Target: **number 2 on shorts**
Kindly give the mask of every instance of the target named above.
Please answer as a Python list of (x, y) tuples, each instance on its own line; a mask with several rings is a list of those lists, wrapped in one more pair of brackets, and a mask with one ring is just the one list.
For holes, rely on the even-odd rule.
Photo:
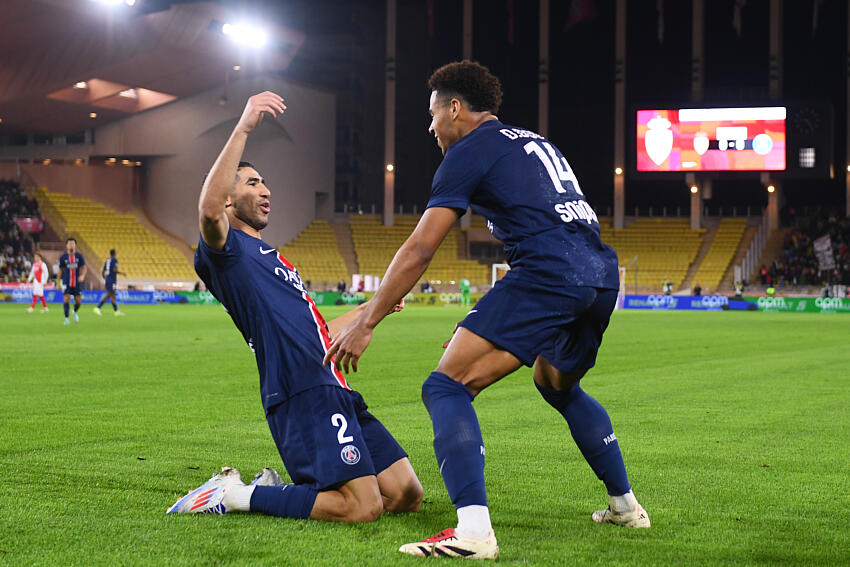
[(339, 444), (343, 444), (351, 442), (354, 440), (353, 436), (349, 436), (345, 435), (347, 427), (347, 421), (343, 415), (339, 413), (336, 413), (331, 416), (331, 421), (332, 425), (339, 428), (337, 434)]

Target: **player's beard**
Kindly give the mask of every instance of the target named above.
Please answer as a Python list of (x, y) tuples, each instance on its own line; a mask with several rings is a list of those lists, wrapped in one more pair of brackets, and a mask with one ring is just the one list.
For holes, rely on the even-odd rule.
[(268, 224), (268, 215), (263, 216), (258, 212), (256, 203), (249, 204), (244, 202), (236, 202), (233, 207), (233, 212), (234, 216), (244, 223), (256, 230), (259, 231), (263, 230)]

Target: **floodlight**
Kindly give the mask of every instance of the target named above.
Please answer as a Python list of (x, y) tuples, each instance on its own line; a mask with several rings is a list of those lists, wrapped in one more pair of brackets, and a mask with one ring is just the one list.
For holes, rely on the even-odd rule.
[(74, 89), (84, 89), (88, 88), (88, 85), (86, 81), (77, 81), (73, 86)]
[(248, 24), (242, 23), (232, 24), (226, 23), (222, 25), (222, 33), (231, 38), (234, 42), (256, 48), (260, 48), (267, 44), (268, 40), (267, 33), (262, 29)]
[(624, 170), (620, 167), (616, 167), (614, 171), (616, 175), (622, 175), (623, 171)]
[(96, 118), (97, 118), (97, 113), (93, 112), (90, 112), (89, 115), (89, 117), (93, 119)]
[(775, 186), (773, 185), (768, 185), (767, 188), (767, 192), (770, 193), (774, 193), (775, 191)]
[(391, 163), (390, 163), (386, 165), (386, 169), (389, 173), (390, 172), (394, 171), (394, 165)]
[(690, 192), (694, 194), (695, 194), (698, 192), (698, 188), (696, 185), (692, 185), (690, 188)]
[(131, 88), (121, 91), (119, 94), (120, 97), (137, 99), (138, 98), (138, 94), (135, 88)]

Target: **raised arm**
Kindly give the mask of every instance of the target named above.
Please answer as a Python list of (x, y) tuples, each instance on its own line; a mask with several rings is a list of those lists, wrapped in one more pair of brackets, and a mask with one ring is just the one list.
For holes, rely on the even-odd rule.
[(365, 304), (363, 311), (354, 322), (341, 331), (334, 341), (324, 360), (324, 364), (328, 363), (335, 354), (336, 367), (344, 367), (348, 373), (350, 364), (355, 372), (358, 368), (358, 360), (370, 342), (374, 328), (413, 287), (425, 271), (442, 241), (458, 218), (458, 213), (453, 209), (441, 207), (433, 207), (426, 210), (412, 234), (399, 249), (393, 259), (375, 296)]
[(224, 246), (229, 228), (229, 222), (225, 214), (226, 202), (234, 187), (238, 165), (245, 148), (248, 135), (261, 122), (264, 112), (275, 118), (278, 113), (282, 114), (286, 108), (281, 97), (274, 93), (267, 91), (249, 98), (242, 115), (230, 137), (212, 167), (203, 185), (199, 200), (199, 226), (204, 242), (213, 249), (221, 250)]

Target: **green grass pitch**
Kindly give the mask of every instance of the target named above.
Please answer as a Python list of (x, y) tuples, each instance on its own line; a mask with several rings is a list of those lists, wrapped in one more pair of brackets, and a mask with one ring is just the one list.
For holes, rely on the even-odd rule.
[[(415, 565), (424, 560), (397, 554), (398, 545), (428, 536), (456, 522), (432, 453), (430, 420), (420, 400), (420, 387), (442, 353), (440, 345), (464, 312), (454, 307), (411, 307), (383, 322), (351, 382), (407, 450), (426, 491), (420, 514), (387, 517), (368, 525), (345, 525), (238, 514), (223, 516), (165, 516), (165, 509), (224, 465), (237, 466), (249, 480), (263, 465), (283, 469), (263, 417), (254, 358), (222, 308), (181, 305), (123, 307), (128, 317), (94, 316), (89, 305), (81, 308), (81, 322), (65, 328), (59, 304), (46, 315), (24, 313), (25, 306), (4, 304), (0, 314), (0, 565)], [(648, 531), (593, 524), (591, 512), (608, 504), (605, 492), (576, 449), (564, 420), (543, 402), (532, 385), (530, 369), (522, 369), (481, 394), (475, 403), (487, 448), (486, 476), (493, 521), (501, 548), (500, 563), (528, 565), (834, 565), (850, 563), (850, 468), (847, 451), (850, 440), (850, 317), (840, 315), (631, 311), (615, 313), (596, 364), (582, 385), (608, 409), (624, 453), (631, 483), (654, 523)], [(343, 307), (324, 308), (329, 318), (342, 313)]]

